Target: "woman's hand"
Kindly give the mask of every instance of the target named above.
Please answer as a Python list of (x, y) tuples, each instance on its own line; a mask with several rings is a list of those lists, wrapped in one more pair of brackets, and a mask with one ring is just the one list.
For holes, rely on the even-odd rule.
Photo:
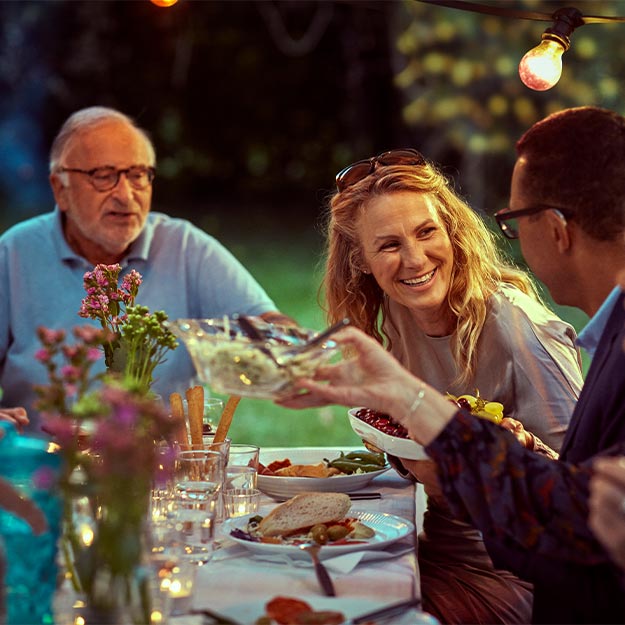
[(30, 423), (25, 409), (21, 407), (16, 407), (14, 408), (0, 408), (0, 420), (8, 421), (14, 424), (18, 431), (21, 431)]
[(337, 404), (348, 406), (360, 405), (384, 412), (393, 413), (393, 397), (404, 396), (413, 386), (417, 393), (421, 386), (421, 382), (403, 368), (398, 361), (377, 342), (359, 330), (349, 327), (335, 334), (335, 340), (344, 347), (350, 348), (354, 355), (336, 364), (321, 367), (317, 370), (314, 380), (304, 379), (297, 381), (296, 387), (307, 392), (293, 394), (276, 402), (286, 407), (299, 408)]
[(508, 417), (504, 417), (499, 425), (509, 431), (516, 437), (519, 443), (527, 449), (534, 449), (534, 435), (526, 430), (521, 422), (515, 419)]
[(551, 459), (558, 459), (559, 453), (552, 449), (539, 438), (530, 432), (526, 430), (521, 422), (515, 419), (508, 417), (504, 417), (499, 425), (514, 434), (518, 441), (522, 445), (527, 449), (531, 450)]
[(281, 406), (299, 408), (337, 404), (348, 406), (363, 406), (389, 414), (407, 429), (412, 439), (425, 446), (435, 438), (453, 417), (458, 408), (436, 391), (414, 376), (377, 342), (356, 328), (348, 327), (335, 335), (335, 340), (341, 345), (350, 349), (351, 357), (333, 365), (321, 367), (317, 370), (314, 380), (302, 379), (296, 382), (295, 387), (305, 392), (293, 394), (278, 401)]
[(615, 562), (625, 569), (625, 457), (599, 457), (593, 464), (594, 473), (590, 483), (590, 505), (589, 525), (599, 540), (605, 547)]

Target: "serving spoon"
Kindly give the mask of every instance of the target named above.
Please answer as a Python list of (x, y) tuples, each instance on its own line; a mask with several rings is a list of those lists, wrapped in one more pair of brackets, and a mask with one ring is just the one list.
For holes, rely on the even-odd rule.
[[(289, 360), (321, 344), (330, 336), (350, 323), (349, 318), (344, 318), (320, 332), (301, 344), (292, 346), (277, 356), (273, 352), (268, 342), (265, 342), (259, 346), (260, 350), (271, 358), (272, 361), (279, 367), (284, 367)], [(250, 317), (243, 315), (238, 315), (237, 318), (241, 328), (248, 338), (261, 342), (266, 341), (266, 337), (254, 324)]]

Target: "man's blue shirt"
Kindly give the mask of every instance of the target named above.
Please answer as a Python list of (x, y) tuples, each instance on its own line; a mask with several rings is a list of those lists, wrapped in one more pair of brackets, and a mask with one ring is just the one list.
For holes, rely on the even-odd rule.
[[(93, 269), (93, 265), (71, 250), (63, 235), (61, 213), (58, 209), (15, 225), (0, 237), (0, 386), (4, 393), (2, 404), (6, 406), (23, 405), (29, 412), (32, 431), (40, 432), (37, 415), (32, 406), (34, 384), (47, 384), (47, 370), (35, 358), (35, 352), (41, 347), (36, 334), (37, 326), (70, 331), (72, 327), (97, 322), (78, 317), (78, 311), (85, 294), (83, 283), (84, 273)], [(215, 239), (187, 221), (158, 213), (149, 213), (144, 229), (121, 262), (122, 276), (133, 268), (143, 276), (136, 304), (146, 305), (151, 311), (162, 310), (171, 318), (208, 318), (236, 314), (257, 315), (277, 309), (274, 303), (246, 269)], [(196, 373), (184, 345), (180, 344), (155, 371), (154, 391), (167, 398), (172, 391), (184, 391)], [(103, 360), (95, 365), (104, 368)]]

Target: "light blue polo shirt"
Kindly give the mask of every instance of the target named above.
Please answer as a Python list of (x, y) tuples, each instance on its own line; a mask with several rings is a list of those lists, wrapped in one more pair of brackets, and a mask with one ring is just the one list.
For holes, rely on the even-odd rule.
[[(2, 406), (23, 405), (28, 411), (33, 433), (40, 432), (39, 419), (31, 404), (35, 397), (32, 384), (47, 384), (47, 370), (35, 358), (35, 352), (41, 347), (36, 335), (37, 326), (70, 331), (72, 327), (97, 322), (78, 317), (78, 311), (84, 295), (83, 274), (93, 269), (93, 265), (70, 249), (63, 235), (60, 210), (55, 211), (16, 224), (0, 237), (0, 386), (4, 392)], [(150, 311), (164, 310), (169, 318), (208, 318), (236, 314), (258, 315), (276, 309), (275, 304), (240, 262), (214, 238), (185, 220), (153, 212), (148, 215), (145, 228), (122, 261), (122, 275), (134, 268), (143, 276), (136, 303), (150, 307)], [(167, 398), (171, 392), (185, 390), (196, 373), (184, 345), (180, 344), (155, 371), (154, 391)], [(103, 360), (95, 365), (104, 368)]]

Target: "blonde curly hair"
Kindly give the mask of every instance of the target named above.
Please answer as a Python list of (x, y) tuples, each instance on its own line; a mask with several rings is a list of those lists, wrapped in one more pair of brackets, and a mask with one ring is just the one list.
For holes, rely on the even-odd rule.
[(458, 382), (469, 380), (474, 371), (476, 346), (487, 314), (489, 297), (503, 284), (510, 284), (538, 300), (536, 289), (529, 275), (506, 260), (498, 248), (495, 237), (482, 220), (452, 189), (449, 180), (430, 162), (416, 165), (378, 166), (370, 175), (330, 197), (326, 231), (327, 243), (325, 273), (321, 287), (325, 296), (324, 307), (329, 323), (348, 316), (353, 324), (391, 349), (391, 340), (384, 332), (385, 323), (393, 323), (389, 316), (388, 297), (371, 274), (363, 274), (364, 258), (357, 231), (358, 221), (372, 198), (400, 192), (410, 192), (432, 195), (440, 218), (445, 227), (453, 249), (454, 260), (447, 297), (448, 306), (456, 321), (452, 342), (453, 357), (461, 373)]

